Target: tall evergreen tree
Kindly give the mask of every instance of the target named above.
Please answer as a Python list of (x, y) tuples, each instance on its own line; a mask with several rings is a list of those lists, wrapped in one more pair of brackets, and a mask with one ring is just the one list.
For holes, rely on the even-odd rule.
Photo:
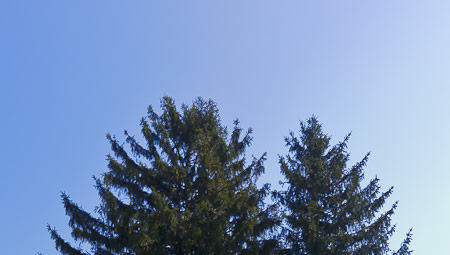
[(393, 190), (392, 186), (386, 192), (380, 192), (379, 178), (372, 179), (364, 188), (361, 183), (364, 177), (363, 168), (366, 164), (369, 154), (352, 167), (347, 167), (349, 154), (346, 150), (347, 144), (350, 134), (345, 137), (343, 141), (334, 146), (330, 146), (330, 137), (323, 133), (322, 128), (317, 119), (314, 115), (306, 123), (302, 122), (300, 126), (300, 136), (296, 137), (292, 132), (285, 140), (289, 150), (289, 154), (280, 158), (281, 170), (286, 179), (287, 190), (273, 193), (285, 210), (285, 226), (283, 230), (286, 253), (291, 254), (325, 255), (330, 254), (359, 254), (363, 255), (376, 254), (411, 254), (408, 245), (411, 239), (410, 232), (398, 251), (394, 252), (389, 249), (388, 241), (394, 231), (395, 226), (391, 225), (391, 218), (397, 205), (397, 201), (385, 212), (380, 211)]
[(162, 114), (158, 115), (149, 107), (148, 116), (141, 121), (141, 130), (146, 144), (142, 145), (132, 136), (125, 131), (126, 144), (122, 144), (114, 136), (106, 135), (114, 154), (107, 157), (109, 171), (103, 174), (101, 178), (95, 179), (100, 200), (100, 204), (94, 214), (86, 212), (63, 193), (62, 198), (75, 243), (88, 243), (84, 246), (73, 246), (62, 238), (55, 229), (48, 227), (57, 249), (63, 254), (89, 254), (88, 250), (95, 254), (260, 254), (270, 252), (275, 242), (262, 238), (273, 225), (275, 221), (269, 216), (269, 210), (264, 210), (264, 199), (268, 191), (267, 184), (260, 189), (256, 185), (257, 178), (265, 171), (263, 165), (265, 155), (246, 163), (245, 150), (251, 144), (250, 129), (244, 133), (236, 121), (230, 137), (221, 122), (215, 102), (198, 99), (191, 106), (183, 105), (181, 113), (177, 110), (173, 100), (166, 96), (161, 102)]

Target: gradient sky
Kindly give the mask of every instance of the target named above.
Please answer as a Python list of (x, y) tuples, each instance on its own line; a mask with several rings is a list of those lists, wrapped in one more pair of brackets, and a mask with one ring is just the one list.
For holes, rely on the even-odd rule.
[(165, 95), (173, 97), (178, 105), (191, 102), (198, 96), (212, 99), (218, 103), (224, 125), (231, 126), (234, 118), (240, 118), (242, 127), (254, 128), (254, 142), (247, 156), (268, 152), (266, 174), (260, 179), (277, 189), (280, 178), (277, 154), (285, 154), (283, 137), (299, 129), (298, 122), (316, 114), (336, 143), (352, 130), (349, 146), (352, 162), (360, 160), (367, 151), (372, 152), (366, 171), (366, 178), (380, 177), (383, 191), (393, 184), (394, 192), (389, 202), (400, 201), (393, 221), (397, 226), (397, 231), (391, 240), (392, 248), (397, 248), (410, 226), (414, 228), (412, 248), (419, 254), (444, 254), (448, 252), (450, 222), (449, 218), (450, 70), (450, 2), (429, 0), (327, 1), (284, 0), (280, 1), (221, 0), (167, 1), (135, 0), (131, 1), (43, 0), (39, 1), (8, 0), (0, 2), (0, 84), (1, 148), (0, 209), (2, 254), (57, 254), (46, 228), (47, 222), (57, 228), (64, 237), (70, 239), (68, 220), (60, 200), (60, 191), (65, 191), (86, 210), (92, 211), (98, 200), (92, 177), (106, 171), (106, 156), (110, 151), (105, 136), (107, 132), (121, 136), (124, 129), (139, 136), (139, 122), (149, 104), (158, 110), (160, 98)]

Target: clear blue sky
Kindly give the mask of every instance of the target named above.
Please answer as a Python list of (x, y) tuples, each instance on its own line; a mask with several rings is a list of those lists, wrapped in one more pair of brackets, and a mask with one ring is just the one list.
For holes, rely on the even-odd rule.
[(289, 1), (236, 0), (224, 1), (115, 1), (6, 0), (0, 2), (0, 84), (1, 148), (0, 209), (2, 254), (56, 254), (46, 228), (47, 222), (59, 229), (63, 236), (70, 239), (66, 216), (58, 194), (63, 190), (90, 212), (98, 202), (91, 176), (107, 171), (105, 159), (110, 150), (104, 135), (109, 132), (120, 136), (125, 129), (138, 135), (138, 125), (149, 104), (158, 109), (160, 97), (170, 95), (179, 103), (190, 103), (197, 96), (214, 99), (218, 104), (224, 124), (230, 126), (237, 116), (244, 127), (254, 127), (254, 142), (250, 153), (258, 155), (267, 150), (266, 175), (261, 179), (276, 186), (280, 178), (276, 155), (286, 153), (283, 140), (290, 130), (298, 131), (298, 122), (316, 114), (335, 143), (350, 131), (354, 132), (348, 146), (354, 163), (369, 151), (373, 152), (366, 170), (366, 178), (380, 177), (384, 190), (395, 185), (394, 193), (389, 203), (399, 200), (399, 207), (393, 220), (397, 225), (397, 232), (391, 240), (392, 248), (397, 247), (409, 227), (414, 227), (412, 248), (419, 254), (443, 254), (448, 252), (450, 222), (449, 217), (450, 71), (450, 1), (383, 0), (379, 1)]

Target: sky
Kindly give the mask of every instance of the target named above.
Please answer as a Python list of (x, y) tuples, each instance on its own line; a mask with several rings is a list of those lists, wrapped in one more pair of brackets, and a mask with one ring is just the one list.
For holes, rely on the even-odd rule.
[(348, 149), (352, 162), (359, 161), (369, 150), (371, 154), (365, 173), (367, 180), (378, 176), (384, 191), (394, 185), (394, 192), (387, 205), (400, 201), (393, 220), (397, 227), (390, 244), (393, 249), (398, 247), (409, 228), (413, 228), (412, 248), (416, 254), (443, 254), (448, 251), (450, 221), (448, 216), (450, 189), (449, 153), (450, 133), (450, 1), (382, 0), (378, 1), (334, 0), (309, 1), (297, 0), (268, 1), (264, 0), (122, 1), (5, 0), (0, 2), (0, 132), (2, 144), (0, 151), (0, 216), (1, 220), (0, 240), (3, 254), (57, 254), (46, 228), (47, 223), (56, 228), (64, 238), (71, 240), (67, 217), (60, 199), (60, 192), (64, 191), (86, 210), (92, 211), (99, 202), (92, 177), (107, 171), (106, 155), (111, 152), (105, 134), (110, 133), (121, 139), (124, 129), (139, 136), (139, 123), (149, 104), (158, 110), (161, 97), (170, 95), (179, 106), (183, 103), (190, 104), (198, 96), (214, 100), (219, 108), (223, 125), (232, 126), (234, 118), (239, 118), (242, 128), (254, 128), (254, 141), (247, 154), (258, 156), (267, 151), (266, 172), (259, 181), (271, 183), (275, 190), (281, 177), (277, 157), (287, 152), (283, 139), (291, 131), (298, 133), (300, 123), (315, 114), (335, 144), (352, 131)]

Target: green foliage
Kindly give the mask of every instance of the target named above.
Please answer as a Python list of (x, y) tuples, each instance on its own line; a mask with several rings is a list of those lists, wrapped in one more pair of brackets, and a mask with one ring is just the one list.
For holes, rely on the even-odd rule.
[[(268, 184), (261, 189), (256, 186), (257, 179), (264, 171), (265, 154), (246, 165), (245, 150), (251, 144), (250, 129), (244, 135), (237, 120), (229, 138), (226, 129), (221, 125), (217, 107), (212, 101), (196, 100), (191, 107), (183, 105), (182, 111), (178, 112), (172, 99), (166, 96), (161, 102), (162, 114), (158, 115), (149, 106), (148, 117), (141, 120), (142, 132), (146, 145), (142, 145), (125, 131), (126, 141), (133, 155), (113, 136), (107, 135), (114, 155), (107, 158), (109, 170), (101, 179), (96, 179), (96, 186), (101, 202), (96, 211), (99, 216), (95, 218), (69, 199), (66, 194), (61, 194), (75, 241), (89, 244), (93, 254), (258, 254), (271, 250), (275, 242), (261, 238), (276, 223), (267, 210), (263, 210), (264, 205), (263, 201), (268, 191)], [(89, 254), (80, 248), (75, 248), (61, 238), (55, 230), (48, 227), (52, 237), (55, 241), (57, 249), (63, 254)]]
[[(345, 137), (343, 141), (334, 146), (330, 146), (330, 137), (324, 134), (318, 120), (313, 116), (306, 123), (302, 122), (300, 126), (300, 136), (296, 137), (292, 132), (285, 140), (289, 150), (289, 155), (280, 158), (281, 172), (285, 176), (287, 187), (285, 191), (275, 192), (274, 196), (284, 208), (285, 227), (283, 229), (285, 252), (289, 254), (308, 254), (315, 255), (338, 254), (359, 254), (363, 255), (374, 254), (387, 254), (392, 252), (388, 246), (389, 237), (393, 234), (395, 226), (391, 226), (391, 218), (398, 203), (393, 204), (386, 212), (380, 212), (386, 200), (392, 193), (393, 187), (384, 192), (380, 192), (379, 178), (371, 179), (367, 186), (362, 187), (361, 182), (364, 177), (363, 168), (366, 164), (369, 154), (352, 167), (346, 168), (350, 155), (346, 151), (347, 144), (350, 134)], [(410, 232), (400, 250), (392, 254), (410, 254), (408, 248), (411, 237)]]
[(390, 220), (398, 203), (393, 204), (387, 211), (381, 212), (386, 200), (392, 193), (392, 188), (380, 193), (379, 179), (375, 178), (364, 187), (360, 186), (364, 176), (363, 168), (368, 160), (368, 155), (352, 167), (346, 167), (350, 156), (346, 151), (349, 135), (336, 145), (330, 147), (330, 137), (324, 134), (318, 121), (314, 116), (300, 126), (300, 136), (296, 137), (293, 133), (285, 139), (290, 152), (284, 157), (280, 157), (281, 172), (285, 177), (286, 190), (272, 192), (276, 203), (268, 206), (264, 202), (269, 190), (268, 183), (259, 188), (256, 184), (258, 178), (264, 171), (265, 154), (246, 162), (245, 151), (251, 143), (251, 128), (244, 133), (236, 120), (230, 136), (222, 125), (215, 103), (198, 98), (191, 106), (183, 105), (179, 112), (171, 98), (165, 96), (161, 102), (162, 113), (158, 115), (150, 106), (146, 117), (141, 120), (142, 143), (125, 131), (125, 143), (121, 143), (113, 136), (107, 135), (113, 154), (107, 157), (109, 171), (98, 178), (94, 177), (101, 203), (92, 214), (86, 212), (63, 192), (62, 199), (69, 221), (75, 246), (61, 237), (56, 230), (47, 226), (60, 254), (243, 254), (305, 254), (316, 255), (339, 254), (382, 254), (405, 255), (410, 254), (411, 230), (397, 252), (391, 251), (387, 243), (394, 230)]

